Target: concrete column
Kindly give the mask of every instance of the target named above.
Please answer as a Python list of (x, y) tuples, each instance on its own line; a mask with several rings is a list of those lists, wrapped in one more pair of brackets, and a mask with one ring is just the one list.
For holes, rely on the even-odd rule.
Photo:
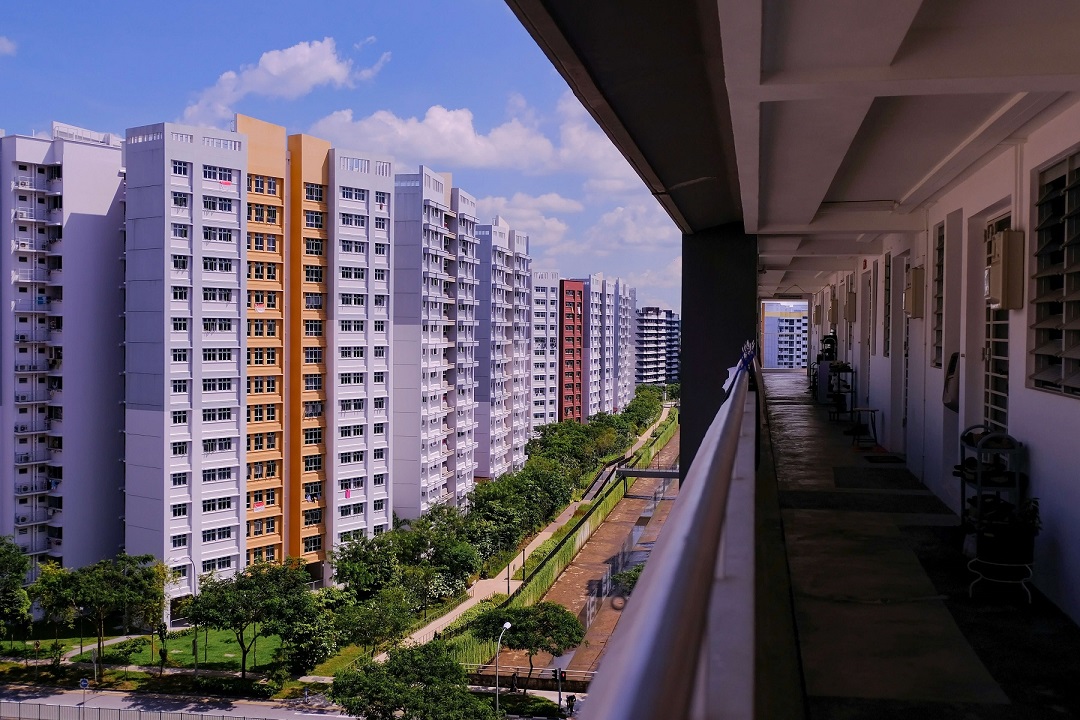
[(680, 466), (682, 479), (724, 398), (723, 385), (727, 378), (727, 368), (736, 364), (743, 342), (755, 338), (757, 329), (757, 236), (746, 234), (741, 223), (732, 223), (683, 236), (681, 391), (681, 419)]

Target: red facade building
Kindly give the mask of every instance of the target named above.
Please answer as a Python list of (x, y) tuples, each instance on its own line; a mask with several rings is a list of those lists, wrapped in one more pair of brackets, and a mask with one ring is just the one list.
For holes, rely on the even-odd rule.
[(584, 312), (583, 308), (584, 282), (579, 280), (560, 280), (559, 324), (560, 388), (558, 408), (558, 420), (575, 420), (581, 423), (584, 419), (583, 385), (583, 358)]

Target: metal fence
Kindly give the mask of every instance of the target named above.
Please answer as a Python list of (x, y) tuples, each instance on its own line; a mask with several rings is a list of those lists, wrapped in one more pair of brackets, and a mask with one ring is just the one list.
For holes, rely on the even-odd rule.
[(184, 712), (148, 711), (129, 709), (118, 709), (84, 706), (57, 705), (9, 701), (0, 701), (0, 718), (24, 720), (265, 720), (261, 718), (246, 718), (234, 715), (210, 715)]

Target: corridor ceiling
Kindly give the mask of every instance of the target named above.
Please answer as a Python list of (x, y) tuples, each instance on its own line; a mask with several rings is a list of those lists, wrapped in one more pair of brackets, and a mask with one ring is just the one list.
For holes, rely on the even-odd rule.
[(891, 0), (885, 3), (862, 0), (507, 0), (508, 5), (684, 233), (738, 221), (759, 238), (759, 296), (815, 293), (836, 270), (851, 270), (857, 256), (880, 253), (884, 234), (923, 232), (926, 206), (968, 170), (1010, 147), (1036, 124), (1076, 101), (1080, 85), (1080, 4), (1072, 0)]

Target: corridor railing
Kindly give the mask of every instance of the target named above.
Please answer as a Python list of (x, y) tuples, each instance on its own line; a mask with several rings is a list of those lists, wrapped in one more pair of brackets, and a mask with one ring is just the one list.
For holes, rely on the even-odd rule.
[(747, 390), (756, 368), (753, 345), (747, 344), (725, 387), (726, 398), (710, 426), (687, 472), (677, 499), (613, 635), (590, 690), (583, 715), (587, 720), (672, 719), (707, 717), (752, 718), (754, 676), (753, 591), (753, 511), (755, 398)]

